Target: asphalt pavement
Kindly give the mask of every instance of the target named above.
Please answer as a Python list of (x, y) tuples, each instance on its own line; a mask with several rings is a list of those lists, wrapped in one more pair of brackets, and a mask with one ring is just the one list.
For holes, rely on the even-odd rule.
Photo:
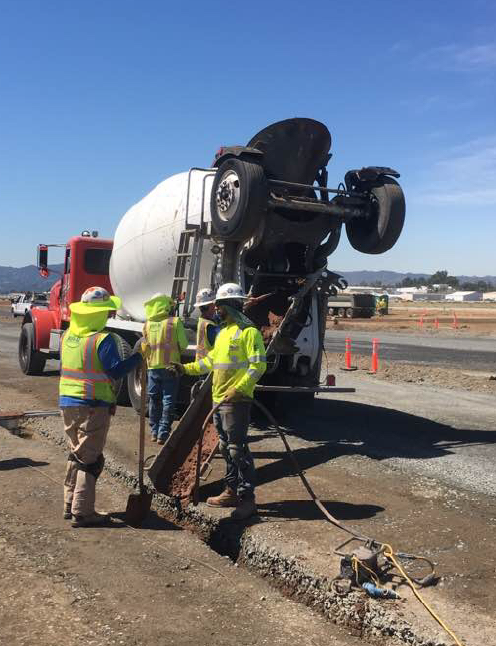
[(449, 338), (418, 335), (410, 335), (380, 332), (376, 334), (361, 331), (327, 330), (325, 337), (325, 349), (329, 352), (345, 352), (345, 339), (350, 338), (352, 342), (352, 353), (369, 356), (372, 350), (372, 342), (375, 337), (379, 340), (379, 353), (381, 358), (388, 361), (396, 361), (420, 364), (436, 365), (446, 367), (455, 366), (459, 368), (476, 369), (487, 371), (495, 370), (496, 364), (496, 338), (471, 338), (454, 336)]

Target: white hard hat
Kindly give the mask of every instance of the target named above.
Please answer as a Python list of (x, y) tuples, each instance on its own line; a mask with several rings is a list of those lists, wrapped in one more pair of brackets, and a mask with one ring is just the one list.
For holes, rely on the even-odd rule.
[(217, 302), (223, 300), (245, 300), (248, 298), (239, 284), (233, 283), (226, 283), (220, 286), (216, 294), (215, 301)]
[(215, 293), (212, 289), (208, 288), (204, 288), (199, 290), (196, 296), (196, 302), (194, 303), (194, 307), (206, 306), (212, 304), (215, 300)]

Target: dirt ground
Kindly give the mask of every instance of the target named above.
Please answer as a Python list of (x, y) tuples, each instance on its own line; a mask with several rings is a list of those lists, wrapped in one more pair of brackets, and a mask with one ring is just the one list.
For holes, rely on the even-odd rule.
[[(6, 550), (0, 551), (2, 566), (17, 569), (20, 575), (8, 577), (8, 591), (20, 606), (15, 614), (3, 597), (1, 612), (8, 620), (12, 637), (8, 643), (30, 644), (30, 627), (48, 635), (48, 614), (40, 611), (34, 599), (42, 598), (42, 609), (55, 607), (56, 585), (43, 564), (45, 551), (58, 564), (58, 554), (46, 546), (64, 547), (57, 572), (65, 582), (65, 572), (82, 577), (82, 598), (56, 610), (51, 626), (60, 639), (66, 621), (75, 622), (84, 632), (73, 631), (74, 638), (83, 636), (96, 644), (201, 643), (322, 643), (319, 630), (324, 626), (327, 643), (347, 644), (348, 634), (334, 633), (314, 615), (305, 632), (292, 627), (291, 621), (272, 604), (270, 622), (249, 604), (247, 612), (257, 627), (254, 638), (240, 619), (227, 608), (226, 623), (211, 622), (215, 635), (201, 634), (198, 617), (220, 606), (204, 605), (211, 597), (224, 609), (225, 597), (217, 597), (223, 589), (214, 573), (212, 589), (206, 583), (199, 602), (196, 588), (185, 595), (188, 613), (182, 618), (177, 588), (170, 590), (163, 582), (179, 585), (162, 561), (154, 570), (146, 561), (161, 550), (148, 545), (146, 537), (152, 534), (154, 541), (165, 540), (174, 551), (190, 549), (190, 533), (171, 528), (167, 520), (153, 517), (158, 526), (147, 528), (144, 539), (125, 529), (85, 530), (83, 540), (64, 526), (54, 483), (32, 469), (22, 468), (16, 460), (26, 458), (60, 483), (64, 457), (39, 435), (60, 436), (60, 423), (55, 417), (31, 422), (32, 441), (9, 437), (0, 429), (0, 485), (4, 502), (0, 509), (0, 529)], [(463, 638), (465, 646), (494, 642), (493, 601), (496, 591), (496, 564), (490, 547), (494, 531), (494, 498), (444, 485), (436, 478), (416, 474), (389, 462), (367, 437), (377, 435), (391, 442), (391, 456), (405, 456), (405, 465), (413, 458), (440, 458), (450, 453), (449, 446), (492, 443), (493, 432), (459, 430), (421, 417), (385, 409), (322, 399), (311, 414), (297, 413), (288, 431), (298, 460), (328, 509), (344, 522), (407, 551), (423, 554), (435, 560), (439, 584), (424, 591), (426, 599)], [(251, 430), (251, 445), (257, 466), (260, 521), (243, 530), (244, 555), (239, 551), (239, 568), (229, 567), (232, 572), (248, 576), (252, 585), (265, 585), (244, 571), (243, 563), (271, 578), (276, 553), (307, 576), (332, 577), (339, 571), (339, 561), (332, 549), (347, 537), (326, 523), (301, 488), (273, 430), (262, 426)], [(57, 408), (56, 373), (49, 370), (41, 377), (24, 377), (17, 367), (14, 357), (0, 357), (0, 408)], [(132, 410), (119, 408), (107, 445), (108, 455), (135, 471), (137, 421)], [(400, 591), (406, 601), (382, 605), (384, 617), (393, 609), (392, 627), (403, 617), (412, 625), (435, 636), (431, 644), (451, 644), (406, 588)], [(396, 379), (412, 388), (412, 399), (419, 398), (426, 379), (424, 366), (420, 380), (413, 365), (409, 377), (403, 365), (381, 365), (377, 377), (367, 379)], [(102, 477), (102, 505), (122, 512), (126, 494), (107, 476)], [(211, 479), (201, 488), (201, 499), (219, 490), (223, 468), (221, 459), (215, 459)], [(198, 512), (211, 523), (224, 522), (224, 516), (200, 505)], [(168, 606), (171, 593), (171, 622), (164, 624), (164, 609), (155, 599), (164, 599)], [(90, 575), (79, 564), (81, 549), (91, 564)], [(268, 571), (255, 562), (262, 552), (268, 554)], [(103, 537), (119, 535), (109, 554)], [(106, 594), (100, 615), (94, 596)], [(21, 592), (27, 584), (34, 595), (23, 598)], [(270, 587), (256, 598), (264, 597), (267, 610)], [(273, 622), (281, 615), (287, 632)], [(45, 478), (45, 494), (39, 494), (40, 478)], [(98, 583), (89, 594), (83, 592), (95, 579)], [(147, 439), (147, 454), (158, 451)], [(193, 549), (210, 551), (198, 541)], [(73, 643), (54, 638), (44, 643)], [(87, 607), (88, 614), (71, 614)], [(181, 569), (176, 575), (188, 582)], [(233, 622), (237, 631), (226, 632)], [(364, 324), (354, 320), (343, 325)], [(126, 582), (135, 581), (136, 590)], [(207, 554), (193, 551), (187, 555)]]
[(438, 304), (414, 302), (390, 306), (389, 314), (381, 317), (375, 316), (370, 319), (349, 319), (329, 318), (328, 323), (328, 329), (335, 328), (345, 330), (370, 330), (372, 335), (378, 331), (386, 331), (418, 334), (420, 330), (425, 334), (448, 336), (454, 335), (471, 336), (491, 336), (496, 335), (496, 304), (466, 303)]
[(65, 456), (52, 445), (36, 436), (15, 437), (1, 430), (0, 487), (2, 502), (0, 509), (0, 564), (2, 575), (0, 602), (1, 644), (43, 646), (87, 644), (93, 646), (116, 644), (130, 646), (182, 644), (186, 645), (233, 644), (335, 644), (339, 646), (356, 646), (357, 641), (306, 608), (288, 600), (257, 577), (211, 551), (194, 535), (152, 514), (143, 528), (135, 531), (122, 523), (127, 491), (103, 475), (98, 484), (99, 506), (113, 513), (113, 524), (106, 528), (75, 530), (62, 517), (61, 495)]

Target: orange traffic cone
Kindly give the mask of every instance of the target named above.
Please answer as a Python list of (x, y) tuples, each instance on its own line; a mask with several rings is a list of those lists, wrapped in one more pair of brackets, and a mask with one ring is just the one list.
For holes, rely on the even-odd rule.
[(346, 337), (345, 342), (345, 367), (342, 367), (341, 370), (352, 371), (357, 370), (357, 366), (352, 366), (351, 363), (351, 339)]
[(370, 374), (374, 374), (377, 373), (379, 366), (378, 353), (378, 349), (379, 343), (378, 339), (373, 339), (372, 352), (371, 364), (371, 368), (369, 372)]

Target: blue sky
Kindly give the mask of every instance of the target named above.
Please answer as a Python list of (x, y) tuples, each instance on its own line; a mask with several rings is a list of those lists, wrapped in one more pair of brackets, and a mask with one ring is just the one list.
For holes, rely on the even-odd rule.
[(62, 241), (88, 227), (110, 237), (123, 213), (163, 178), (194, 165), (208, 164), (219, 145), (243, 143), (268, 123), (297, 115), (323, 120), (333, 134), (333, 157), (329, 166), (329, 183), (336, 186), (348, 169), (374, 164), (391, 166), (399, 171), (407, 202), (407, 220), (402, 238), (389, 253), (371, 257), (353, 251), (344, 236), (329, 265), (337, 270), (378, 269), (432, 272), (442, 267), (455, 274), (495, 274), (496, 217), (496, 3), (487, 0), (451, 1), (302, 2), (295, 0), (235, 3), (108, 0), (0, 0), (0, 265), (20, 266), (34, 262), (36, 244)]

